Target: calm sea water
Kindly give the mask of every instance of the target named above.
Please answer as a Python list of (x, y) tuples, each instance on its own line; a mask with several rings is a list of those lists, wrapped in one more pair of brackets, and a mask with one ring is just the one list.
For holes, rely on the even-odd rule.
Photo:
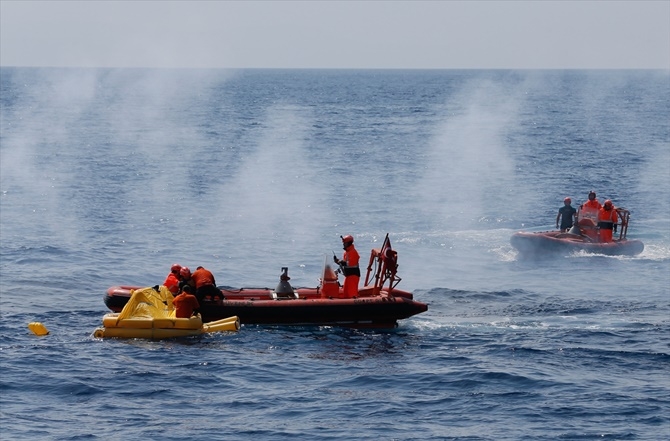
[[(389, 440), (664, 440), (670, 438), (670, 221), (665, 209), (670, 205), (670, 74), (651, 71), (286, 71), (18, 69), (0, 69), (0, 370), (0, 438), (10, 440), (156, 439)], [(162, 282), (172, 263), (211, 268), (220, 284), (235, 286), (275, 286), (283, 266), (288, 266), (293, 286), (316, 286), (323, 260), (339, 250), (341, 234), (353, 234), (364, 261), (388, 231), (399, 256), (401, 287), (430, 305), (427, 313), (402, 321), (395, 331), (245, 326), (236, 334), (213, 334), (171, 341), (101, 340), (91, 337), (106, 311), (102, 298), (106, 287), (117, 284), (151, 285)], [(646, 250), (636, 258), (580, 254), (535, 260), (522, 260), (508, 243), (513, 231), (551, 229), (565, 195), (580, 203), (591, 189), (633, 213), (628, 236), (643, 240)], [(29, 322), (42, 321), (52, 333), (38, 338), (26, 329)]]

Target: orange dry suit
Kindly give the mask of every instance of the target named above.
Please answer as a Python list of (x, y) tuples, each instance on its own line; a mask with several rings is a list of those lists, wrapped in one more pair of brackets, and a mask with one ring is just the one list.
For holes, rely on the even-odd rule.
[(616, 229), (616, 225), (618, 221), (618, 217), (617, 212), (613, 205), (609, 211), (604, 207), (600, 208), (598, 219), (599, 234), (599, 238), (600, 242), (612, 242), (613, 234), (613, 230)]
[(584, 203), (582, 204), (581, 208), (584, 209), (593, 209), (600, 210), (601, 206), (597, 199), (593, 199), (595, 200), (588, 200)]
[(347, 247), (339, 264), (342, 269), (345, 279), (343, 289), (344, 298), (352, 298), (358, 295), (358, 288), (360, 277), (359, 261), (360, 257), (353, 244), (352, 244)]
[(171, 272), (167, 277), (163, 284), (163, 285), (167, 287), (170, 292), (174, 295), (176, 295), (179, 291), (179, 284), (180, 280), (179, 279), (175, 274)]
[(196, 289), (195, 294), (198, 300), (202, 300), (205, 296), (218, 297), (223, 298), (221, 291), (216, 286), (215, 278), (210, 271), (202, 267), (198, 267), (191, 275), (191, 280), (193, 280)]
[(591, 240), (596, 241), (600, 239), (596, 228), (599, 211), (602, 207), (600, 203), (595, 199), (593, 200), (588, 200), (580, 206), (580, 209), (578, 213), (578, 221), (577, 223), (584, 235), (588, 236)]
[(200, 307), (199, 303), (195, 296), (185, 292), (183, 292), (177, 296), (173, 300), (173, 304), (175, 308), (175, 318), (190, 318), (195, 310), (199, 309)]

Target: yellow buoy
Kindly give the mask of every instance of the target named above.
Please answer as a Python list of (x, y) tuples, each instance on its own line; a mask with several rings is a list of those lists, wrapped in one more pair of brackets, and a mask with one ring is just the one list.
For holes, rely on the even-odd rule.
[(32, 322), (28, 324), (28, 328), (36, 335), (41, 336), (49, 334), (49, 332), (45, 326), (42, 323), (38, 322)]

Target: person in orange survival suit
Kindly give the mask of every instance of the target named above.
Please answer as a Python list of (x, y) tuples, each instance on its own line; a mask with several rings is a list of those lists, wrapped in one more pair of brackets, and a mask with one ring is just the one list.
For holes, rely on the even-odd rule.
[(577, 217), (577, 223), (580, 228), (582, 233), (588, 237), (593, 241), (599, 241), (599, 236), (597, 226), (597, 220), (601, 206), (601, 205), (597, 199), (595, 191), (591, 190), (588, 195), (588, 199), (585, 203), (581, 204)]
[(360, 257), (353, 244), (354, 240), (353, 236), (347, 235), (342, 238), (344, 252), (341, 260), (334, 256), (333, 257), (335, 263), (339, 265), (345, 277), (343, 289), (343, 293), (346, 298), (356, 297), (358, 294), (358, 288), (360, 277), (359, 261)]
[(613, 205), (611, 200), (607, 199), (604, 203), (599, 212), (598, 220), (599, 234), (599, 238), (600, 242), (612, 242), (613, 232), (616, 232), (618, 219), (617, 212)]
[(193, 294), (193, 288), (189, 285), (184, 285), (182, 290), (173, 300), (173, 304), (175, 308), (175, 318), (190, 318), (193, 314), (193, 313), (198, 311), (200, 307), (198, 300)]
[(191, 278), (194, 281), (196, 290), (195, 295), (200, 302), (206, 296), (210, 296), (213, 298), (217, 297), (223, 299), (223, 293), (216, 286), (215, 278), (210, 271), (199, 265), (196, 270), (192, 273)]
[(195, 289), (195, 283), (192, 278), (191, 276), (192, 276), (190, 269), (187, 267), (183, 266), (180, 271), (180, 278), (179, 287), (180, 291), (183, 290), (183, 287), (188, 284), (189, 285), (193, 288)]
[(168, 275), (163, 283), (173, 295), (177, 295), (179, 291), (179, 284), (181, 280), (180, 272), (182, 268), (180, 264), (173, 264), (171, 267), (171, 271)]
[(598, 200), (597, 200), (595, 191), (591, 190), (588, 195), (588, 200), (580, 206), (580, 209), (591, 209), (600, 210), (602, 207)]

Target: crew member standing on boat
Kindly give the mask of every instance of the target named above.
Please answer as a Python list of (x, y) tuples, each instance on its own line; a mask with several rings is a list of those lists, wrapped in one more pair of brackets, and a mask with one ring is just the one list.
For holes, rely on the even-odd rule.
[(192, 273), (191, 278), (194, 282), (196, 288), (195, 293), (196, 297), (200, 302), (206, 296), (210, 296), (213, 298), (217, 297), (223, 299), (223, 293), (216, 286), (215, 278), (211, 272), (199, 265), (196, 270)]
[(335, 263), (339, 265), (345, 277), (343, 289), (343, 293), (346, 298), (352, 298), (358, 296), (358, 288), (360, 277), (359, 261), (360, 257), (353, 244), (354, 240), (353, 236), (347, 235), (343, 237), (341, 236), (344, 252), (341, 260), (334, 256), (333, 257)]
[(182, 268), (180, 264), (173, 264), (171, 267), (171, 271), (166, 278), (163, 285), (167, 287), (170, 292), (176, 296), (179, 291), (179, 284), (181, 280), (180, 272)]
[(585, 210), (583, 209), (592, 210), (600, 210), (602, 207), (598, 200), (597, 199), (595, 191), (591, 190), (588, 195), (588, 200), (584, 203), (581, 205), (580, 209)]
[(577, 224), (580, 228), (581, 232), (593, 241), (599, 241), (599, 236), (597, 226), (599, 211), (601, 209), (601, 205), (597, 200), (595, 191), (593, 190), (589, 192), (587, 201), (581, 205), (577, 217)]
[(558, 214), (556, 220), (556, 228), (559, 228), (559, 219), (561, 219), (560, 228), (560, 232), (565, 232), (573, 226), (573, 220), (577, 211), (574, 207), (571, 206), (571, 198), (567, 196), (564, 200), (564, 206), (559, 209)]
[(607, 199), (604, 203), (599, 212), (598, 220), (599, 236), (600, 241), (605, 243), (613, 241), (613, 234), (616, 230), (618, 221), (618, 217), (617, 212), (613, 205), (611, 200)]

